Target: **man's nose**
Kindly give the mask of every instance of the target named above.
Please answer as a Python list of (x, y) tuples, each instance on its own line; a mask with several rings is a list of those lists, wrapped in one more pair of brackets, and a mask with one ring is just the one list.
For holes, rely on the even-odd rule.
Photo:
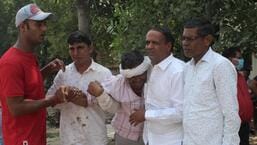
[(78, 54), (78, 50), (75, 48), (74, 47), (73, 54), (76, 55)]
[(147, 44), (146, 45), (146, 49), (150, 49), (153, 48), (153, 44), (151, 42)]

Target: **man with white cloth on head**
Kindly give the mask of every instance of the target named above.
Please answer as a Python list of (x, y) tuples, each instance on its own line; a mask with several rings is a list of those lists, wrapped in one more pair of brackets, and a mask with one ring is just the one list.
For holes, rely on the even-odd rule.
[(153, 66), (149, 77), (145, 86), (144, 96), (145, 98), (145, 110), (141, 109), (132, 114), (130, 118), (132, 124), (140, 122), (145, 120), (144, 127), (144, 131), (143, 136), (145, 144), (150, 145), (181, 145), (182, 140), (183, 136), (182, 126), (183, 90), (183, 74), (184, 62), (176, 58), (172, 54), (172, 50), (174, 43), (174, 39), (171, 34), (168, 28), (153, 28), (148, 31), (146, 38), (146, 50)]
[(91, 95), (96, 96), (98, 103), (102, 109), (115, 114), (115, 115), (112, 121), (112, 125), (115, 131), (115, 145), (144, 145), (142, 137), (143, 127), (143, 121), (135, 126), (130, 124), (129, 117), (134, 111), (139, 109), (144, 108), (143, 88), (147, 78), (147, 71), (151, 64), (149, 58), (144, 56), (137, 51), (132, 51), (124, 54), (121, 59), (120, 71), (120, 75), (115, 76), (102, 83), (102, 87), (98, 82), (91, 82), (88, 87), (88, 91)]

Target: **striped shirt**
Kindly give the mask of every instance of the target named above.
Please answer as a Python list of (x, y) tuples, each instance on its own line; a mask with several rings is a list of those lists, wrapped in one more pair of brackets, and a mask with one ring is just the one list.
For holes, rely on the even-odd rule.
[[(134, 109), (139, 109), (144, 107), (144, 98), (139, 96), (134, 93), (129, 84), (127, 80), (121, 75), (118, 75), (102, 83), (103, 86), (106, 92), (112, 96), (112, 99), (108, 98), (104, 98), (98, 97), (98, 102), (101, 107), (105, 110), (110, 110), (116, 105), (104, 105), (105, 104), (111, 104), (109, 103), (116, 104), (113, 102), (117, 102), (119, 105), (119, 107), (114, 107), (117, 108), (113, 111), (108, 111), (111, 112), (115, 112), (115, 115), (112, 121), (112, 126), (113, 126), (116, 133), (122, 137), (132, 140), (133, 140), (137, 141), (142, 134), (143, 130), (143, 123), (141, 123), (136, 126), (131, 125), (129, 121), (129, 117), (134, 111)], [(109, 96), (104, 96), (107, 97), (111, 97)]]

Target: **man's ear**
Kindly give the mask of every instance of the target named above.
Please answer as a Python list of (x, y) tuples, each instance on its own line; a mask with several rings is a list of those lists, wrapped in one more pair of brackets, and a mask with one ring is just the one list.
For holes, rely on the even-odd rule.
[(168, 48), (170, 48), (170, 52), (173, 52), (173, 44), (170, 42), (168, 42), (167, 46), (168, 44)]
[(22, 32), (26, 31), (27, 27), (27, 24), (23, 22), (18, 26), (20, 31), (21, 32)]
[(206, 46), (210, 46), (213, 42), (214, 41), (214, 37), (213, 36), (209, 34), (210, 35), (205, 36), (204, 42)]
[(94, 46), (93, 43), (89, 46), (89, 50), (90, 54), (92, 54), (94, 50)]

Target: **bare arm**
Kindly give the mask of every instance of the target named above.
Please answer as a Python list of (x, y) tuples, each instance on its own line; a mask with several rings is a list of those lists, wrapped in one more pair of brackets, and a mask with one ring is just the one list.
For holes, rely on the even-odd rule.
[(7, 97), (7, 105), (9, 110), (11, 114), (15, 117), (22, 115), (33, 113), (43, 108), (49, 107), (59, 103), (62, 102), (59, 98), (54, 96), (50, 97), (47, 99), (36, 100), (32, 100), (24, 99), (24, 97), (20, 96), (16, 96), (18, 97)]

